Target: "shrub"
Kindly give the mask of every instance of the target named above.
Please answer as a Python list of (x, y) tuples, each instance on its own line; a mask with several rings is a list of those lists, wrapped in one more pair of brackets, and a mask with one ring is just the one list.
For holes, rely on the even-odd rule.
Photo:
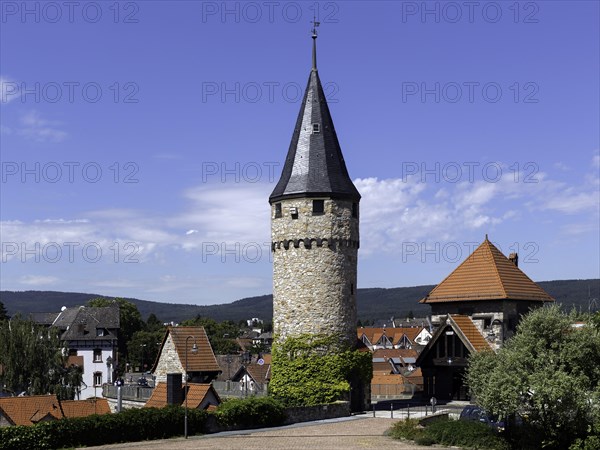
[(401, 439), (416, 440), (424, 436), (424, 429), (418, 424), (418, 420), (414, 419), (409, 419), (407, 420), (400, 421), (394, 424), (389, 433), (390, 436), (396, 439)]
[[(35, 449), (49, 449), (69, 447), (101, 445), (114, 443), (167, 438), (183, 434), (184, 425), (184, 409), (179, 406), (171, 406), (161, 409), (152, 408), (132, 409), (126, 410), (118, 414), (94, 415), (81, 418), (62, 419), (57, 421), (41, 423), (36, 425), (0, 428), (0, 449), (30, 450)], [(189, 409), (188, 414), (188, 428), (189, 434), (202, 433), (208, 415), (206, 411), (195, 410)]]
[(397, 439), (405, 439), (414, 440), (417, 444), (422, 445), (442, 444), (448, 446), (456, 446), (475, 449), (506, 450), (510, 448), (507, 442), (499, 436), (490, 428), (486, 425), (476, 422), (472, 422), (448, 420), (440, 420), (433, 422), (423, 429), (418, 424), (418, 420), (413, 419), (397, 422), (390, 431), (390, 436)]
[(271, 397), (251, 397), (244, 399), (233, 399), (226, 401), (220, 405), (215, 414), (220, 425), (231, 428), (255, 428), (281, 425), (284, 421), (286, 417), (283, 405), (278, 401)]
[(430, 438), (436, 443), (444, 445), (448, 445), (480, 449), (507, 450), (509, 447), (508, 443), (498, 435), (488, 426), (484, 424), (475, 422), (448, 420), (440, 420), (430, 424), (425, 429), (425, 435)]

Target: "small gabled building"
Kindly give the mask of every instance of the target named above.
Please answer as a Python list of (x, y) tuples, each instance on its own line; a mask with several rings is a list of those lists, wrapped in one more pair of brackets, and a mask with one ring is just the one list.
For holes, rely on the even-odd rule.
[(271, 376), (271, 354), (266, 354), (256, 361), (241, 366), (238, 370), (232, 377), (232, 381), (239, 382), (242, 389), (251, 392), (266, 390), (268, 384)]
[(518, 256), (515, 252), (507, 258), (488, 239), (487, 234), (485, 239), (474, 252), (424, 298), (420, 302), (431, 306), (431, 319), (434, 326), (439, 326), (445, 321), (448, 314), (469, 316), (476, 327), (496, 349), (513, 334), (521, 316), (547, 302), (553, 302), (553, 298), (527, 276), (518, 266)]
[(464, 315), (453, 315), (449, 314), (441, 322), (429, 343), (417, 357), (416, 364), (420, 367), (423, 378), (423, 391), (426, 398), (436, 397), (438, 399), (446, 401), (453, 400), (465, 400), (469, 398), (466, 386), (463, 379), (468, 360), (468, 356), (473, 353), (483, 351), (493, 351), (491, 345), (481, 333), (471, 318)]
[[(151, 371), (156, 378), (157, 383), (167, 381), (167, 374), (172, 373), (188, 374), (188, 381), (198, 383), (209, 383), (217, 377), (221, 371), (206, 333), (203, 327), (195, 326), (182, 326), (178, 327), (167, 327), (157, 358)], [(187, 372), (186, 370), (186, 357), (187, 359)], [(197, 348), (194, 350), (194, 343)]]
[(184, 405), (187, 396), (187, 407), (191, 409), (212, 410), (220, 405), (221, 400), (218, 394), (211, 384), (207, 383), (187, 383), (187, 387), (182, 381), (182, 376), (179, 374), (168, 374), (167, 381), (158, 383), (144, 407), (161, 408), (171, 404), (176, 405)]

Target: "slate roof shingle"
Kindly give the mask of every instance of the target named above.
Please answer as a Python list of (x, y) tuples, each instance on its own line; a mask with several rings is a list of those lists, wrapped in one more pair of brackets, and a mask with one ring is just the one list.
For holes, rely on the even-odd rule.
[[(346, 199), (358, 202), (361, 196), (352, 181), (348, 173), (316, 66), (311, 71), (281, 176), (269, 199), (271, 204), (286, 198), (309, 197), (320, 197), (324, 196), (332, 198)], [(313, 132), (313, 125), (319, 126), (319, 132)]]

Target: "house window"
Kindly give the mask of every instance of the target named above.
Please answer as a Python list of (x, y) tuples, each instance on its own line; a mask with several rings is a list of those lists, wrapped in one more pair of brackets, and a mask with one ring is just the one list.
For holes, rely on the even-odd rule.
[(102, 362), (102, 351), (99, 349), (95, 349), (93, 352), (93, 361), (97, 363), (98, 362)]
[(323, 215), (324, 213), (324, 200), (313, 200), (313, 210), (312, 212), (313, 216), (316, 215)]
[(358, 203), (353, 203), (352, 206), (352, 217), (354, 218), (358, 218)]
[(94, 372), (93, 378), (94, 384), (94, 386), (101, 386), (102, 384), (102, 372)]
[(313, 133), (319, 133), (320, 131), (320, 124), (318, 123), (313, 123), (312, 125), (312, 129)]
[(281, 203), (276, 203), (275, 206), (275, 218), (281, 218), (282, 216), (282, 207)]

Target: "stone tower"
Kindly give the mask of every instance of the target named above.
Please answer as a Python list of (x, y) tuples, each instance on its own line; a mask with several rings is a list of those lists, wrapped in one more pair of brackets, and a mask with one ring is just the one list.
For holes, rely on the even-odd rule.
[(272, 246), (274, 268), (273, 275), (274, 333), (280, 343), (287, 338), (306, 334), (335, 336), (338, 349), (352, 349), (356, 341), (356, 308), (357, 256), (359, 245), (359, 208), (360, 194), (349, 177), (318, 73), (316, 61), (316, 33), (313, 29), (312, 68), (290, 145), (280, 179), (270, 197)]

